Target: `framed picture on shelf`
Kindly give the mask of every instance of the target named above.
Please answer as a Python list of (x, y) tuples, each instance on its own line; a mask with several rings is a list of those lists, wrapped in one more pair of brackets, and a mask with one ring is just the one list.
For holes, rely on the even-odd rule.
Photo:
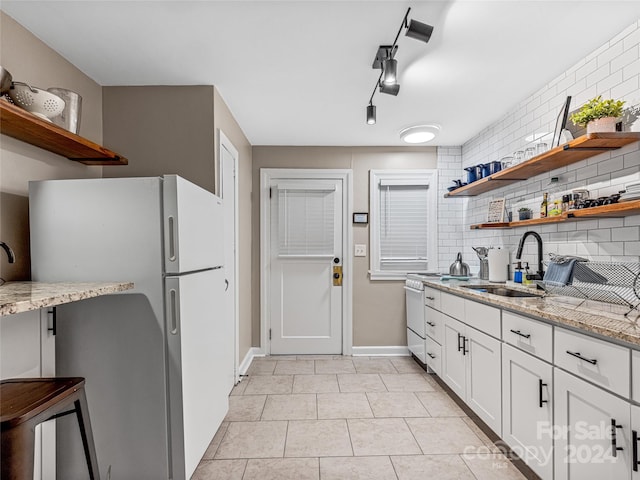
[(487, 223), (499, 223), (504, 222), (505, 202), (504, 197), (499, 199), (495, 199), (490, 201), (488, 207)]

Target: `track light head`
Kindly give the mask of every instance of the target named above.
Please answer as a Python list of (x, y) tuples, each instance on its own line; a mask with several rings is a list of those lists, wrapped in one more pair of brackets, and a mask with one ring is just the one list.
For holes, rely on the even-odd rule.
[(432, 34), (433, 30), (433, 26), (412, 19), (410, 21), (405, 34), (406, 36), (428, 43)]
[(372, 125), (376, 123), (376, 106), (372, 104), (369, 104), (366, 109), (367, 119), (367, 124)]
[(399, 92), (400, 86), (399, 84), (389, 85), (385, 85), (385, 84), (381, 82), (379, 86), (379, 91), (382, 93), (397, 96)]
[(397, 80), (397, 61), (391, 57), (384, 60), (383, 65), (383, 79), (382, 81), (385, 85), (390, 86), (396, 84)]

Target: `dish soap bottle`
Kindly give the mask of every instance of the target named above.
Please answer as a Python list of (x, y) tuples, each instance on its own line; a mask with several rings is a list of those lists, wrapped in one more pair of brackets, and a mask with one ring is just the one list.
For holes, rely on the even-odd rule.
[(522, 284), (523, 280), (522, 267), (522, 265), (520, 261), (516, 263), (515, 262), (516, 268), (514, 274), (514, 282), (520, 284)]
[(532, 285), (533, 281), (529, 278), (530, 276), (529, 264), (528, 262), (524, 262), (524, 267), (525, 271), (523, 275), (522, 282), (523, 285), (528, 286)]

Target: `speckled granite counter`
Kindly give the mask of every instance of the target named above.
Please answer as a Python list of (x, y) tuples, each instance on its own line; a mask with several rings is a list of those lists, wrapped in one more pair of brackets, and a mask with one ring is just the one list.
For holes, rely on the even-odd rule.
[[(567, 326), (636, 346), (640, 347), (640, 312), (634, 311), (625, 317), (628, 308), (616, 305), (567, 297), (549, 295), (542, 297), (505, 297), (467, 288), (463, 286), (471, 284), (476, 286), (489, 285), (486, 281), (473, 280), (469, 282), (453, 281), (442, 281), (435, 279), (424, 280), (424, 284), (444, 291), (491, 304), (497, 307), (540, 318), (561, 326)], [(533, 288), (526, 291), (537, 292)], [(508, 288), (516, 288), (509, 284)]]
[(0, 287), (0, 315), (6, 315), (24, 312), (104, 295), (125, 291), (133, 288), (133, 282), (69, 282), (53, 283), (31, 282), (8, 282)]

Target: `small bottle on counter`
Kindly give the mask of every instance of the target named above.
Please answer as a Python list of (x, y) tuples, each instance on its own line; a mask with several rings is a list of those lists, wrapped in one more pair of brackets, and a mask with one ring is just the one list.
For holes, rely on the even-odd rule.
[(529, 277), (531, 273), (529, 267), (529, 263), (525, 261), (524, 265), (524, 269), (525, 269), (522, 280), (522, 284), (526, 286), (529, 286), (533, 284), (533, 282)]
[(517, 265), (514, 273), (514, 282), (520, 284), (522, 284), (523, 280), (522, 265), (520, 261), (519, 261), (513, 265)]
[(548, 194), (546, 191), (543, 195), (543, 198), (540, 209), (540, 218), (545, 218), (547, 217), (548, 203)]

